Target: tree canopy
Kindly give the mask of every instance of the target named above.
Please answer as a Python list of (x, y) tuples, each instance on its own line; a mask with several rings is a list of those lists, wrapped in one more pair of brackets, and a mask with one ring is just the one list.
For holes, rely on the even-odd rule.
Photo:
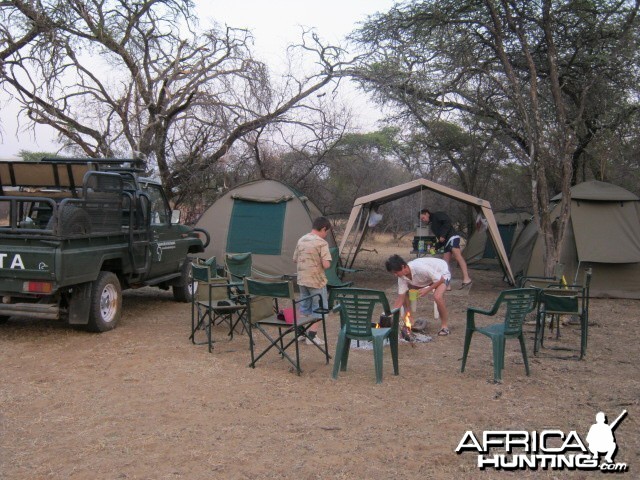
[[(520, 1), (429, 0), (398, 4), (388, 12), (373, 16), (352, 37), (367, 52), (354, 72), (364, 89), (372, 93), (377, 101), (397, 109), (397, 116), (413, 127), (440, 137), (440, 142), (447, 142), (451, 132), (442, 130), (442, 120), (461, 124), (476, 125), (508, 147), (512, 156), (530, 168), (534, 212), (545, 239), (547, 267), (549, 271), (557, 260), (568, 216), (569, 188), (575, 181), (579, 162), (584, 161), (586, 152), (601, 139), (638, 118), (640, 75), (638, 51), (639, 27), (637, 15), (640, 4), (639, 0), (576, 0), (567, 2), (548, 0)], [(562, 216), (557, 220), (550, 217), (549, 203), (550, 193), (563, 192)]]

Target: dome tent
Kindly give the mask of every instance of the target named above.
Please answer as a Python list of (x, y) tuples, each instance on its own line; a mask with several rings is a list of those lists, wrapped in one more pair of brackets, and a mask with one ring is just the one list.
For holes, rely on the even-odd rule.
[[(468, 265), (491, 263), (497, 263), (497, 254), (493, 243), (487, 233), (487, 228), (484, 222), (479, 222), (480, 224), (469, 238), (462, 253)], [(495, 218), (498, 228), (507, 256), (510, 256), (512, 248), (521, 233), (532, 217), (529, 212), (515, 211), (503, 211), (494, 213)]]
[[(587, 181), (571, 188), (570, 218), (560, 259), (566, 280), (571, 283), (581, 283), (583, 270), (589, 265), (593, 271), (590, 294), (594, 297), (623, 298), (640, 298), (640, 198), (625, 189), (608, 183), (597, 181)], [(523, 231), (513, 247), (510, 262), (515, 276), (539, 276), (544, 274), (543, 255), (543, 243), (535, 222), (531, 222)], [(552, 210), (552, 218), (557, 218), (560, 214), (559, 204)], [(552, 198), (552, 202), (559, 202), (561, 195)]]
[[(218, 264), (223, 263), (225, 253), (237, 253), (252, 252), (253, 267), (261, 271), (272, 274), (296, 274), (296, 266), (292, 259), (298, 239), (311, 231), (313, 220), (322, 215), (319, 209), (302, 193), (279, 181), (262, 179), (248, 182), (237, 186), (218, 199), (202, 215), (195, 226), (208, 230), (212, 240), (203, 255), (208, 257), (216, 256)], [(326, 239), (330, 247), (337, 245), (331, 231)]]

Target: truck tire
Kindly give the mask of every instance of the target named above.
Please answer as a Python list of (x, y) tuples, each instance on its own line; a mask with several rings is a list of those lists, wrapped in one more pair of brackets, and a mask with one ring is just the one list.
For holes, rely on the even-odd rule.
[(7, 323), (10, 317), (8, 316), (0, 316), (0, 324), (2, 324)]
[(92, 287), (90, 312), (87, 326), (87, 330), (94, 332), (104, 332), (115, 328), (121, 316), (122, 308), (122, 294), (120, 282), (114, 273), (107, 271), (101, 271), (98, 276)]
[[(191, 259), (186, 258), (181, 269), (181, 275), (179, 280), (179, 284), (173, 286), (173, 296), (175, 301), (182, 302), (191, 302), (193, 297), (194, 292), (192, 290), (192, 280)], [(197, 290), (197, 282), (193, 287)]]

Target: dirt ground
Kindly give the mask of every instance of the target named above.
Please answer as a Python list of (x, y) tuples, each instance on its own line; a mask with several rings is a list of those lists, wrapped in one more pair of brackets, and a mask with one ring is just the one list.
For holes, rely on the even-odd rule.
[[(619, 451), (615, 459), (630, 468), (623, 478), (637, 478), (640, 467), (640, 376), (639, 372), (640, 306), (639, 301), (595, 299), (591, 302), (589, 350), (584, 361), (562, 358), (575, 352), (547, 350), (533, 358), (533, 324), (525, 326), (532, 376), (526, 376), (517, 342), (507, 342), (503, 384), (494, 384), (490, 340), (475, 335), (465, 373), (460, 373), (467, 305), (490, 307), (498, 291), (506, 287), (497, 271), (471, 270), (474, 281), (470, 291), (452, 291), (449, 297), (451, 336), (438, 338), (430, 301), (421, 301), (419, 316), (429, 317), (430, 343), (400, 346), (400, 376), (393, 376), (389, 350), (385, 351), (383, 384), (375, 385), (372, 351), (353, 350), (348, 370), (332, 381), (331, 368), (315, 348), (302, 345), (302, 375), (297, 377), (275, 353), (264, 358), (255, 369), (249, 368), (248, 335), (237, 335), (229, 342), (222, 326), (215, 328), (215, 351), (190, 343), (190, 305), (173, 302), (171, 293), (148, 289), (125, 292), (123, 319), (116, 330), (103, 334), (88, 334), (55, 322), (13, 319), (0, 327), (0, 479), (175, 479), (228, 479), (293, 478), (384, 479), (499, 478), (514, 476), (532, 478), (595, 478), (604, 475), (598, 471), (537, 470), (512, 473), (478, 469), (475, 452), (454, 453), (465, 432), (471, 429), (480, 440), (484, 430), (576, 431), (584, 441), (598, 411), (605, 412), (610, 422), (625, 408), (629, 413), (614, 432)], [(392, 301), (395, 289), (394, 279), (381, 268), (388, 254), (397, 252), (409, 259), (408, 246), (380, 243), (367, 246), (377, 251), (364, 253), (358, 264), (367, 270), (351, 276), (357, 286), (384, 289)], [(579, 346), (578, 327), (565, 324), (560, 341), (547, 340), (547, 345)], [(339, 319), (328, 319), (328, 341), (333, 355)], [(454, 269), (454, 290), (460, 281), (460, 270)]]

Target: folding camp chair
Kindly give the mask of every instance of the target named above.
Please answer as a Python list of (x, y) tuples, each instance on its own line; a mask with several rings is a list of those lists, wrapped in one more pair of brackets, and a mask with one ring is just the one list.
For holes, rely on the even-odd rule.
[[(329, 305), (340, 313), (341, 327), (338, 338), (332, 376), (337, 379), (339, 370), (346, 371), (348, 360), (351, 340), (373, 342), (374, 361), (376, 377), (376, 383), (381, 383), (383, 374), (383, 347), (385, 339), (389, 341), (394, 371), (394, 375), (399, 375), (398, 351), (399, 309), (390, 310), (388, 301), (384, 292), (375, 290), (344, 287), (330, 291)], [(384, 316), (392, 318), (390, 327), (373, 328), (373, 311), (376, 306), (382, 307)]]
[(213, 256), (206, 259), (198, 258), (195, 259), (195, 263), (198, 265), (205, 265), (209, 267), (213, 277), (225, 277), (225, 270), (224, 266), (218, 265), (216, 256)]
[[(287, 359), (294, 367), (299, 376), (302, 371), (300, 367), (299, 340), (307, 337), (308, 329), (318, 321), (322, 322), (323, 334), (326, 342), (326, 334), (325, 313), (329, 312), (323, 309), (322, 301), (320, 297), (320, 310), (321, 318), (314, 318), (310, 317), (298, 318), (296, 305), (311, 297), (307, 297), (296, 300), (292, 281), (265, 282), (251, 278), (244, 277), (244, 288), (248, 301), (248, 320), (251, 356), (250, 366), (254, 369), (256, 363), (270, 350), (275, 347), (282, 357)], [(256, 355), (256, 344), (252, 333), (257, 330), (268, 340), (268, 346)], [(285, 303), (292, 308), (292, 322), (288, 323), (286, 319), (278, 315)], [(323, 345), (313, 344), (325, 355), (327, 364), (329, 363), (328, 342)], [(288, 354), (287, 349), (292, 346), (295, 348), (295, 359)]]
[[(190, 338), (194, 344), (208, 344), (209, 352), (213, 350), (212, 330), (214, 325), (228, 322), (229, 328), (228, 336), (232, 339), (235, 328), (239, 323), (244, 326), (245, 317), (247, 308), (246, 304), (238, 299), (238, 296), (231, 293), (231, 288), (226, 278), (213, 275), (211, 265), (192, 264), (192, 315), (191, 320), (192, 330)], [(196, 333), (202, 330), (206, 333), (206, 341), (200, 342), (196, 340)]]
[[(588, 338), (589, 307), (590, 287), (592, 272), (590, 268), (585, 271), (583, 284), (557, 285), (541, 289), (539, 299), (539, 304), (534, 343), (534, 356), (544, 345), (544, 335), (547, 316), (550, 316), (550, 329), (555, 323), (556, 333), (556, 339), (560, 339), (560, 315), (571, 315), (579, 318), (581, 330), (581, 339), (579, 360), (583, 358), (586, 353)], [(564, 349), (559, 346), (555, 349)]]
[[(472, 336), (475, 331), (491, 338), (493, 348), (494, 382), (501, 382), (504, 367), (505, 345), (505, 340), (509, 338), (515, 338), (519, 340), (527, 376), (530, 372), (522, 327), (526, 314), (536, 309), (539, 290), (534, 288), (522, 288), (502, 291), (491, 310), (484, 310), (474, 307), (467, 307), (467, 322), (461, 372), (464, 372)], [(506, 308), (504, 322), (478, 327), (475, 322), (475, 315), (495, 316), (504, 305)]]
[(247, 252), (243, 253), (229, 253), (225, 254), (225, 268), (229, 281), (234, 284), (238, 284), (241, 289), (242, 287), (243, 278), (248, 277), (259, 278), (267, 280), (288, 280), (291, 275), (274, 275), (256, 269), (253, 265), (251, 252)]
[(330, 267), (325, 270), (325, 274), (327, 278), (327, 287), (328, 289), (349, 287), (353, 285), (353, 281), (344, 282), (341, 278), (347, 273), (354, 273), (362, 270), (348, 268), (340, 266), (340, 256), (338, 247), (330, 247), (330, 251), (332, 259)]

